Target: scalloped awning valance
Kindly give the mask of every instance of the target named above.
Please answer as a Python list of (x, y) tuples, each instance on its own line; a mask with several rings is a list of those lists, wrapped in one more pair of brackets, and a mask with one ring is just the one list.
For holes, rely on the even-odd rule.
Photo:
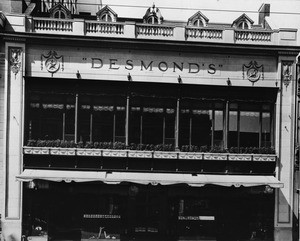
[(229, 187), (233, 186), (238, 187), (242, 186), (246, 187), (261, 186), (266, 185), (275, 188), (283, 188), (283, 183), (278, 180), (273, 176), (245, 175), (219, 175), (197, 174), (169, 173), (162, 173), (118, 172), (92, 171), (73, 171), (26, 169), (20, 175), (16, 176), (16, 180), (27, 182), (35, 180), (44, 180), (58, 182), (88, 182), (99, 181), (108, 184), (119, 184), (123, 182), (133, 183), (147, 185), (149, 184), (154, 185), (163, 185), (186, 184), (193, 187), (200, 187), (206, 185), (216, 185)]

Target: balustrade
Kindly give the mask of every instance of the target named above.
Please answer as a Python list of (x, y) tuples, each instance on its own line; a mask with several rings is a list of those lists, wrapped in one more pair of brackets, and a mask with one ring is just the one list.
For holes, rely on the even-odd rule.
[[(82, 35), (91, 35), (95, 36), (99, 35), (103, 36), (116, 35), (131, 38), (149, 38), (153, 37), (157, 39), (170, 38), (168, 39), (180, 38), (181, 32), (174, 26), (146, 24), (135, 24), (117, 23), (93, 21), (89, 20), (83, 21), (85, 20), (66, 19), (36, 18), (32, 18), (32, 31), (37, 32), (64, 32), (69, 34)], [(188, 26), (185, 29), (185, 39), (193, 41), (229, 41), (242, 42), (269, 43), (276, 42), (276, 35), (273, 37), (274, 31), (269, 30), (242, 30), (206, 28)], [(229, 36), (233, 33), (234, 34), (233, 38)]]
[(124, 24), (118, 23), (112, 23), (93, 21), (86, 21), (86, 33), (91, 33), (110, 34), (114, 34), (123, 35), (124, 33)]
[(37, 31), (55, 31), (72, 32), (73, 30), (73, 20), (58, 19), (40, 18), (34, 18), (34, 30)]
[(272, 31), (260, 31), (242, 30), (235, 30), (235, 40), (240, 41), (248, 41), (265, 42), (271, 42)]
[(217, 29), (196, 28), (191, 27), (187, 27), (186, 30), (186, 37), (187, 39), (191, 38), (198, 39), (222, 39), (223, 37), (223, 30)]
[(174, 35), (174, 27), (168, 26), (150, 25), (136, 25), (136, 35), (139, 36), (156, 36), (169, 37), (173, 37)]

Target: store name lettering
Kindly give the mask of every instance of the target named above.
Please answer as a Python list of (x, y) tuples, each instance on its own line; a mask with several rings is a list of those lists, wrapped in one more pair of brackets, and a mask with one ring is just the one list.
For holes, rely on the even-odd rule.
[[(119, 70), (122, 68), (126, 70), (131, 70), (138, 69), (141, 71), (152, 71), (157, 65), (157, 69), (162, 72), (170, 71), (175, 72), (182, 72), (187, 70), (188, 73), (195, 74), (199, 73), (204, 65), (199, 63), (192, 62), (188, 63), (180, 62), (181, 63), (176, 62), (168, 63), (164, 61), (159, 62), (149, 61), (145, 61), (141, 60), (139, 63), (135, 63), (134, 61), (130, 59), (126, 60), (124, 64), (119, 63), (118, 59), (109, 59), (106, 64), (102, 59), (98, 58), (91, 58), (92, 62), (91, 63), (91, 69), (100, 69), (107, 65), (109, 70)], [(217, 69), (215, 64), (211, 63), (206, 66), (207, 73), (212, 75), (216, 73)]]

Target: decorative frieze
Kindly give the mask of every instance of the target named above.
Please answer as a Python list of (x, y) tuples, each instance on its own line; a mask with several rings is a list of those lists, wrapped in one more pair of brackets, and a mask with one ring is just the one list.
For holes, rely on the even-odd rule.
[(275, 154), (246, 154), (224, 153), (215, 153), (193, 152), (184, 152), (156, 151), (150, 151), (128, 150), (102, 149), (73, 148), (65, 148), (43, 147), (36, 147), (24, 146), (23, 149), (23, 153), (27, 155), (50, 155), (83, 156), (107, 157), (126, 158), (157, 159), (168, 159), (199, 160), (238, 161), (244, 161), (267, 162), (274, 162), (278, 159)]

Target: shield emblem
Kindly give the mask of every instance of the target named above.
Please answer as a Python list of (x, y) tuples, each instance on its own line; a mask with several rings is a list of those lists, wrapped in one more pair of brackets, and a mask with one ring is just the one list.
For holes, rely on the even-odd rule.
[(58, 56), (58, 54), (54, 51), (48, 51), (50, 52), (46, 55), (42, 54), (41, 57), (41, 71), (45, 65), (46, 70), (53, 75), (55, 73), (56, 73), (60, 68), (63, 72), (64, 68), (63, 56)]
[(253, 83), (257, 82), (260, 78), (264, 79), (264, 74), (263, 65), (261, 65), (259, 66), (256, 61), (249, 61), (251, 62), (247, 65), (244, 64), (243, 67), (243, 79), (245, 79), (245, 74), (249, 81)]

